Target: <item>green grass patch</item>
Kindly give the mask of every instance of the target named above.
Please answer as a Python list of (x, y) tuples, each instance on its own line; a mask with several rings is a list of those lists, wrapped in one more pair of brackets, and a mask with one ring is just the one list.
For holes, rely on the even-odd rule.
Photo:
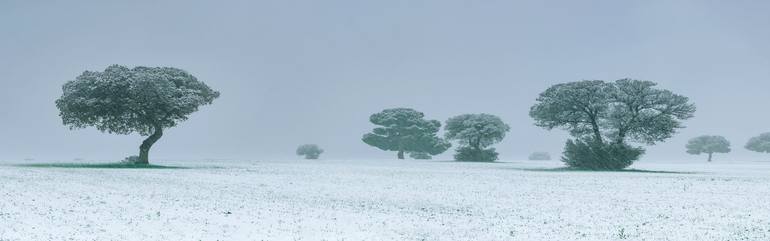
[(115, 163), (36, 163), (32, 164), (19, 164), (15, 166), (25, 167), (48, 168), (83, 168), (106, 169), (186, 169), (185, 167), (169, 166), (158, 165), (150, 164), (137, 164)]
[(697, 172), (687, 172), (665, 171), (652, 170), (634, 169), (608, 170), (598, 170), (578, 168), (568, 167), (560, 167), (558, 168), (514, 168), (512, 169), (527, 171), (555, 172), (618, 172), (641, 173), (646, 173), (669, 174), (697, 174)]

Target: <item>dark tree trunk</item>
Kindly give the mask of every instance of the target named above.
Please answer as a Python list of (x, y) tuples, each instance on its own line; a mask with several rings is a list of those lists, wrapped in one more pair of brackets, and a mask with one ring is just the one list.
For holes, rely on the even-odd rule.
[(599, 126), (595, 117), (593, 114), (589, 114), (590, 122), (595, 140), (598, 144), (603, 144), (603, 140)]
[(163, 133), (162, 127), (158, 126), (160, 125), (156, 125), (152, 128), (154, 128), (154, 133), (144, 140), (140, 146), (140, 151), (139, 160), (136, 164), (149, 164), (149, 152), (153, 144), (159, 140), (162, 137)]
[(708, 162), (711, 162), (712, 160), (712, 154), (714, 153), (708, 153)]
[(481, 161), (480, 148), (480, 141), (481, 137), (476, 137), (475, 140), (472, 136), (470, 140), (469, 138), (469, 146), (474, 149), (473, 150), (471, 154), (471, 155), (473, 159), (472, 161), (477, 161), (475, 162)]
[(399, 152), (398, 150), (397, 157), (399, 159), (404, 159), (404, 152), (405, 151), (401, 150)]
[(599, 144), (603, 144), (603, 139), (600, 131), (598, 125), (594, 120), (592, 123), (592, 127), (594, 135), (595, 141), (599, 143)]

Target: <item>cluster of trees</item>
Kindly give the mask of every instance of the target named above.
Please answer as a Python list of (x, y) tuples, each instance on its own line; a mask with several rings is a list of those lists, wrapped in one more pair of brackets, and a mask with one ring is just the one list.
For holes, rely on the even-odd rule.
[[(163, 130), (175, 126), (201, 107), (212, 103), (221, 94), (182, 69), (166, 67), (141, 67), (129, 68), (118, 65), (111, 65), (103, 71), (86, 71), (74, 79), (64, 84), (62, 96), (55, 102), (64, 124), (72, 129), (84, 128), (92, 126), (103, 132), (122, 134), (138, 133), (147, 137), (140, 145), (139, 156), (131, 158), (131, 163), (148, 165), (150, 148), (163, 136)], [(456, 156), (457, 160), (472, 161), (492, 161), (497, 159), (496, 149), (488, 147), (502, 140), (510, 128), (496, 116), (485, 114), (471, 114), (454, 117), (447, 121), (445, 139), (437, 135), (442, 123), (435, 120), (426, 120), (423, 113), (411, 109), (399, 108), (385, 110), (370, 117), (371, 122), (380, 126), (363, 137), (364, 142), (386, 151), (397, 151), (398, 158), (403, 159), (406, 152), (413, 159), (428, 159), (445, 151), (451, 147), (450, 140), (457, 141), (459, 145)], [(324, 150), (314, 144), (306, 144), (297, 148), (296, 153), (308, 159), (317, 159)]]
[(448, 150), (452, 145), (449, 141), (455, 141), (459, 146), (454, 157), (459, 161), (492, 161), (497, 160), (498, 153), (490, 146), (501, 141), (511, 128), (498, 117), (488, 114), (465, 114), (448, 119), (444, 128), (446, 132), (443, 138), (437, 135), (441, 128), (441, 121), (425, 119), (424, 113), (408, 108), (392, 108), (370, 115), (370, 122), (378, 126), (362, 137), (362, 142), (385, 151), (395, 151), (398, 159), (404, 159), (406, 154), (415, 159), (429, 159)]
[[(686, 152), (693, 155), (708, 154), (708, 162), (712, 162), (712, 157), (714, 153), (728, 153), (731, 151), (730, 147), (730, 143), (724, 136), (708, 135), (703, 135), (690, 139), (686, 145)], [(764, 153), (770, 153), (770, 133), (762, 133), (760, 135), (750, 138), (744, 147), (749, 150)]]
[[(549, 130), (559, 128), (567, 130), (573, 138), (567, 140), (561, 160), (569, 166), (590, 169), (622, 169), (629, 166), (644, 153), (644, 149), (629, 143), (652, 145), (672, 137), (678, 129), (683, 128), (682, 121), (692, 117), (696, 107), (685, 97), (657, 87), (655, 82), (630, 79), (622, 79), (614, 81), (589, 80), (555, 84), (541, 93), (529, 113), (536, 125)], [(73, 129), (93, 126), (104, 132), (120, 134), (138, 133), (147, 137), (141, 144), (139, 154), (132, 162), (148, 164), (150, 147), (162, 137), (163, 130), (175, 126), (201, 107), (212, 103), (220, 94), (184, 70), (166, 67), (141, 67), (129, 68), (113, 64), (102, 71), (86, 71), (64, 85), (62, 96), (56, 101), (63, 123)], [(459, 161), (493, 161), (498, 159), (498, 154), (493, 145), (503, 140), (511, 128), (498, 117), (488, 114), (464, 114), (450, 118), (444, 122), (444, 136), (438, 135), (443, 124), (437, 120), (426, 119), (424, 113), (408, 108), (392, 108), (370, 115), (370, 122), (377, 126), (362, 138), (362, 142), (385, 151), (395, 151), (398, 159), (404, 159), (406, 154), (415, 159), (429, 159), (448, 150), (454, 142), (457, 146), (454, 157)], [(730, 151), (730, 142), (722, 136), (700, 136), (689, 141), (686, 147), (689, 154), (707, 154), (710, 162), (714, 153), (726, 153)], [(770, 132), (749, 139), (745, 147), (751, 151), (770, 152)], [(306, 144), (297, 148), (296, 153), (308, 159), (316, 159), (324, 152), (317, 144)], [(551, 159), (548, 153), (537, 152), (529, 157), (533, 160)]]

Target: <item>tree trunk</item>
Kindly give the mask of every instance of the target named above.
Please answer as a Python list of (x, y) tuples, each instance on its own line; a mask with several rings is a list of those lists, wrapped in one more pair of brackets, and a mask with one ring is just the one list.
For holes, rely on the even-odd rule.
[(476, 145), (473, 148), (475, 149), (474, 158), (476, 162), (487, 161), (482, 159), (482, 150), (479, 143), (481, 142), (479, 140)]
[(163, 133), (162, 127), (160, 125), (156, 125), (152, 128), (154, 129), (154, 133), (144, 140), (140, 146), (140, 151), (139, 160), (136, 164), (149, 164), (149, 152), (153, 144), (159, 140), (162, 137)]
[(405, 151), (401, 150), (399, 152), (398, 150), (397, 157), (399, 159), (404, 159), (404, 152)]
[(711, 162), (712, 160), (712, 154), (714, 153), (708, 153), (708, 162)]
[(591, 117), (591, 120), (590, 120), (595, 140), (598, 144), (603, 144), (603, 139), (597, 122), (594, 117)]

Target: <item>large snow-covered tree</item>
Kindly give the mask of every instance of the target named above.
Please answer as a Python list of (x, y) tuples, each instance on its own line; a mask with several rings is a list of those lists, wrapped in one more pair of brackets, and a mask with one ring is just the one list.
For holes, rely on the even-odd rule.
[(770, 133), (763, 133), (759, 135), (751, 138), (750, 139), (745, 146), (746, 149), (757, 152), (766, 153), (770, 153)]
[(536, 99), (537, 103), (530, 109), (530, 115), (535, 121), (536, 125), (550, 130), (559, 127), (566, 129), (574, 136), (579, 138), (590, 137), (597, 141), (606, 142), (624, 143), (628, 140), (648, 144), (652, 144), (670, 138), (679, 128), (683, 128), (681, 121), (692, 117), (696, 107), (688, 102), (688, 98), (671, 92), (667, 90), (655, 88), (656, 82), (628, 79), (622, 79), (614, 82), (608, 82), (597, 80), (572, 82), (555, 85), (549, 88)]
[(138, 164), (149, 164), (149, 150), (162, 137), (164, 129), (176, 126), (180, 122), (188, 119), (189, 114), (197, 111), (200, 106), (211, 104), (220, 94), (184, 70), (167, 67), (141, 67), (129, 68), (118, 65), (111, 65), (102, 72), (94, 71), (86, 71), (75, 79), (64, 84), (62, 96), (56, 101), (63, 123), (73, 129), (92, 126), (103, 132), (122, 134), (138, 133), (143, 136), (149, 136), (141, 143)]
[(489, 114), (465, 114), (453, 117), (447, 120), (445, 127), (446, 132), (445, 137), (449, 140), (456, 140), (459, 144), (455, 158), (457, 161), (492, 161), (497, 160), (497, 153), (494, 148), (484, 149), (503, 140), (510, 127), (502, 121), (499, 117)]
[(730, 143), (727, 139), (722, 136), (708, 135), (703, 135), (690, 139), (686, 145), (686, 152), (690, 154), (697, 155), (704, 153), (708, 154), (708, 161), (711, 162), (713, 153), (728, 153), (731, 151), (730, 147)]
[(440, 122), (436, 120), (426, 120), (423, 113), (409, 108), (393, 108), (381, 111), (370, 116), (370, 122), (379, 126), (373, 129), (371, 133), (365, 134), (362, 139), (364, 143), (378, 148), (385, 151), (397, 151), (397, 159), (404, 159), (404, 153), (422, 153), (432, 155), (437, 155), (442, 153), (448, 149), (452, 144), (437, 136), (441, 126)]
[[(557, 84), (547, 89), (536, 99), (537, 103), (531, 107), (530, 115), (535, 121), (535, 125), (548, 129), (561, 128), (568, 130), (571, 135), (583, 142), (590, 142), (597, 150), (602, 149), (604, 145), (615, 145), (614, 150), (635, 149), (627, 145), (627, 141), (631, 141), (651, 145), (669, 138), (675, 133), (677, 129), (683, 128), (682, 121), (692, 117), (696, 107), (689, 102), (688, 98), (674, 93), (668, 90), (656, 88), (656, 82), (628, 79), (622, 79), (612, 82), (607, 82), (600, 80), (589, 80)], [(605, 165), (616, 167), (618, 165)]]

